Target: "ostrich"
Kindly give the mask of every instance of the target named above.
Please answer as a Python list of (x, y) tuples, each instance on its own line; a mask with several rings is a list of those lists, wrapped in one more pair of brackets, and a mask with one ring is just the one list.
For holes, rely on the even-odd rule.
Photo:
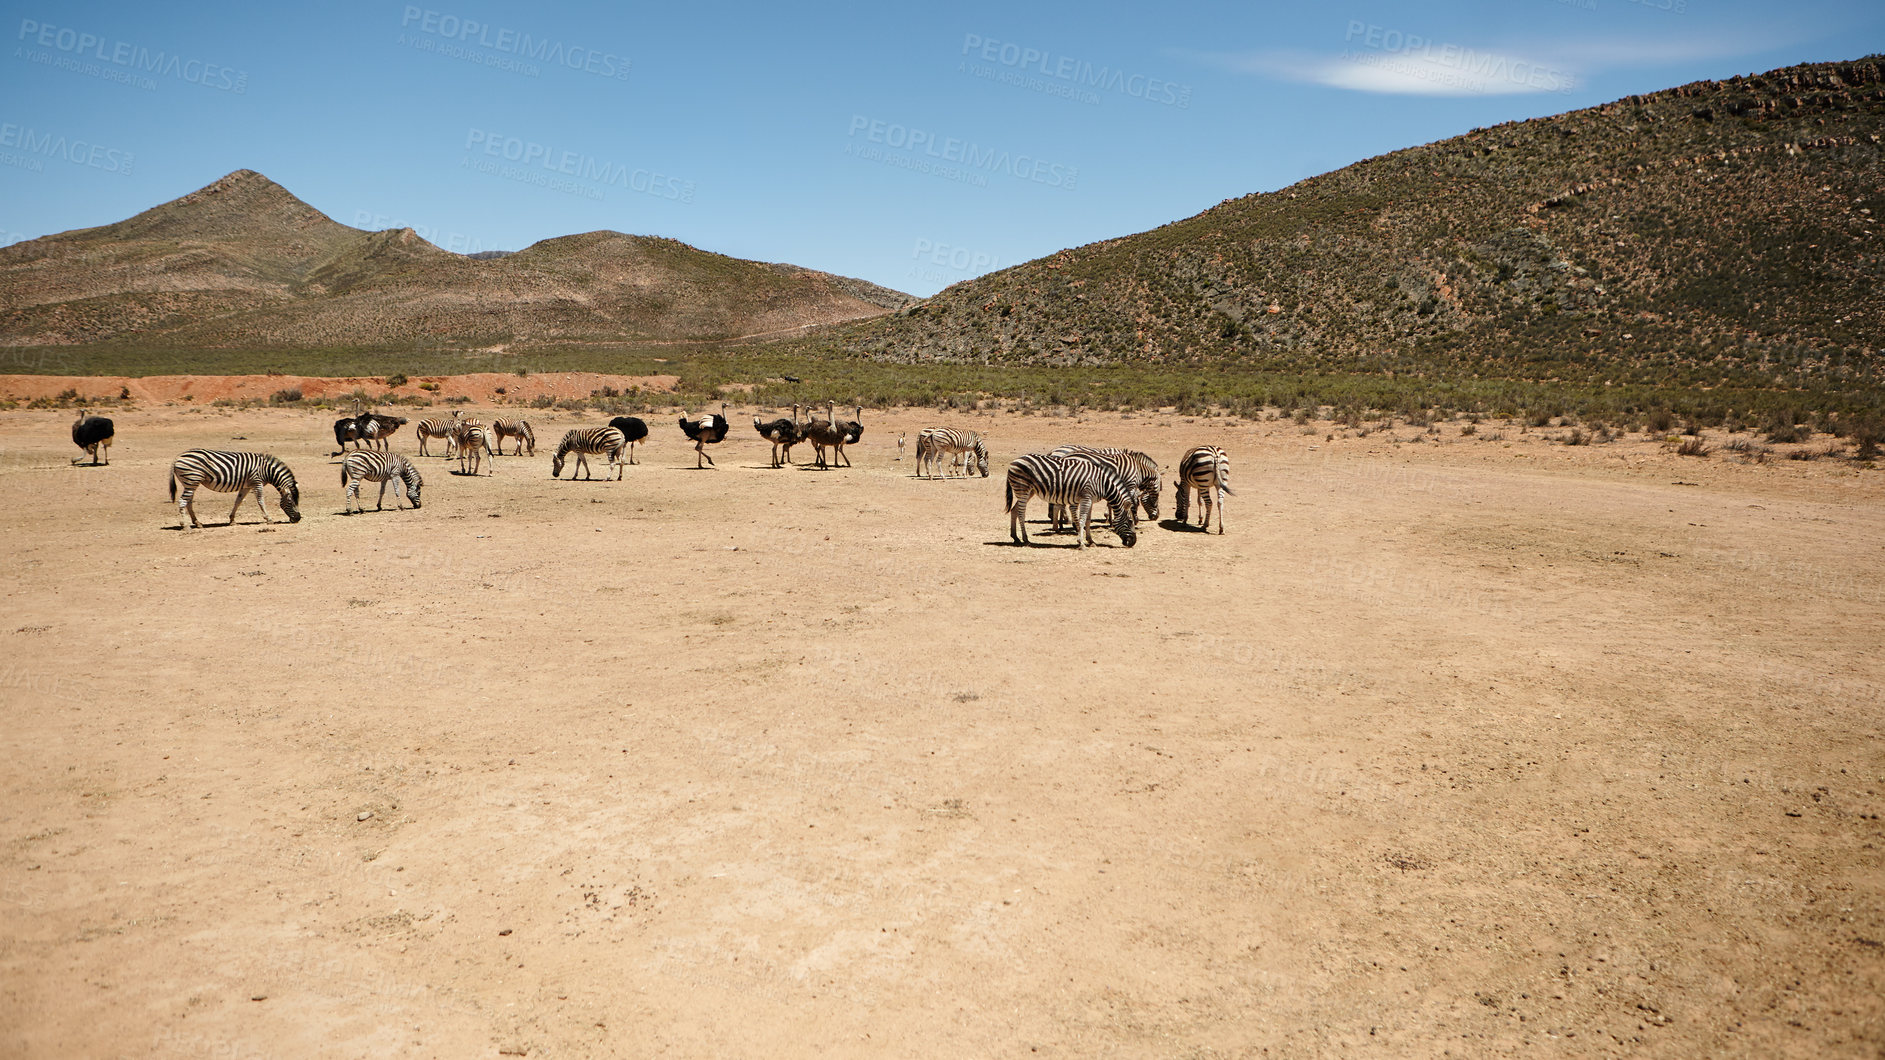
[(700, 460), (705, 459), (707, 467), (714, 464), (713, 459), (705, 454), (704, 445), (716, 444), (723, 440), (729, 428), (729, 423), (724, 414), (726, 405), (723, 401), (721, 412), (717, 414), (709, 413), (694, 421), (690, 421), (683, 416), (679, 420), (679, 425), (686, 435), (696, 443), (697, 459), (697, 469), (703, 466)]
[[(109, 465), (108, 451), (115, 434), (114, 422), (108, 418), (90, 415), (82, 408), (72, 427), (72, 441), (91, 457), (93, 467), (101, 463)], [(76, 464), (83, 458), (75, 458), (71, 463)]]
[(621, 431), (627, 444), (628, 464), (635, 464), (634, 451), (636, 444), (646, 439), (649, 433), (648, 425), (639, 417), (619, 416), (610, 420), (609, 425)]
[(835, 422), (829, 409), (826, 420), (811, 419), (804, 427), (806, 437), (814, 446), (817, 453), (817, 467), (824, 468), (828, 466), (824, 450), (828, 447), (833, 449), (837, 457), (845, 459), (846, 466), (849, 466), (848, 457), (844, 457), (843, 448), (851, 439), (844, 424)]
[[(773, 444), (771, 467), (779, 468), (790, 462), (789, 457), (790, 448), (802, 440), (804, 436), (798, 417), (799, 406), (794, 403), (792, 419), (779, 418), (769, 422), (762, 422), (756, 414), (753, 422), (756, 430)], [(780, 458), (783, 449), (784, 459)]]
[(353, 442), (358, 450), (363, 436), (362, 425), (357, 417), (343, 417), (335, 422), (334, 431), (337, 445), (344, 454), (348, 442)]
[[(863, 432), (861, 421), (862, 405), (857, 405), (855, 414), (856, 418), (844, 421), (832, 420), (846, 435), (845, 444), (853, 444), (859, 440)], [(830, 413), (827, 418), (831, 418)], [(846, 461), (848, 467), (848, 457)]]

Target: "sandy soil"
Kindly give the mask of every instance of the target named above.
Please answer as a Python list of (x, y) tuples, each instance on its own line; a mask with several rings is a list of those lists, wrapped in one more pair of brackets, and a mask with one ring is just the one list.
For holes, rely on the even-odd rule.
[[(1513, 429), (1328, 438), (1329, 428), (1169, 416), (953, 417), (990, 435), (998, 471), (989, 480), (916, 481), (892, 442), (936, 414), (872, 414), (850, 470), (766, 469), (767, 445), (740, 420), (708, 471), (667, 421), (622, 482), (551, 481), (547, 450), (576, 417), (539, 420), (540, 452), (469, 480), (428, 459), (423, 509), (343, 516), (327, 416), (298, 410), (122, 409), (110, 467), (70, 467), (69, 412), (0, 411), (5, 758), (0, 827), (0, 1055), (43, 1057), (905, 1056), (1604, 1055), (1878, 1056), (1885, 1047), (1885, 749), (1880, 744), (1885, 474), (1838, 463), (1681, 458), (1643, 440), (1571, 449)], [(1147, 526), (1137, 548), (1008, 545), (999, 466), (1014, 454), (1076, 438), (1144, 447), (1169, 462), (1200, 441), (1225, 445), (1234, 463), (1227, 536)], [(195, 445), (271, 450), (300, 473), (305, 520), (181, 532), (164, 492), (169, 459)], [(198, 511), (220, 523), (230, 498), (209, 494)]]
[(308, 400), (346, 396), (361, 388), (376, 397), (390, 392), (402, 397), (467, 398), (479, 402), (526, 403), (542, 395), (556, 399), (585, 398), (608, 386), (620, 391), (668, 392), (679, 382), (677, 375), (631, 376), (575, 372), (541, 373), (521, 376), (509, 371), (445, 376), (418, 376), (391, 390), (380, 377), (313, 377), (286, 375), (167, 375), (140, 377), (30, 375), (0, 375), (0, 399), (28, 400), (54, 397), (72, 389), (84, 400), (114, 400), (126, 395), (138, 402), (265, 401), (279, 391), (297, 387)]

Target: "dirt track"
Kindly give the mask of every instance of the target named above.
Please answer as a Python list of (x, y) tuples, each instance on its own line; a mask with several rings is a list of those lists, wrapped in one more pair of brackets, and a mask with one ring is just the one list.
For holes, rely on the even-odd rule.
[[(936, 414), (870, 414), (852, 470), (770, 470), (747, 411), (707, 471), (666, 420), (623, 482), (551, 482), (547, 451), (574, 418), (538, 421), (539, 454), (470, 481), (427, 459), (424, 509), (343, 517), (327, 415), (166, 407), (121, 412), (111, 467), (70, 468), (69, 412), (0, 412), (0, 523), (7, 535), (4, 705), (11, 740), (0, 819), (0, 1054), (11, 1056), (1174, 1055), (1456, 1055), (1877, 1056), (1885, 1046), (1885, 751), (1880, 745), (1885, 475), (1824, 461), (1751, 465), (1676, 457), (1645, 441), (1571, 449), (1505, 428), (1506, 439), (1329, 438), (1282, 421), (958, 416), (991, 435), (996, 474), (986, 481), (916, 482), (892, 443)], [(1132, 444), (1167, 460), (1203, 440), (1231, 451), (1235, 488), (1224, 537), (1145, 527), (1138, 548), (1010, 547), (1000, 509), (1000, 466), (1015, 453), (1075, 439)], [(192, 445), (273, 450), (300, 474), (304, 521), (180, 532), (163, 490), (169, 459)], [(230, 498), (206, 493), (198, 513), (220, 524)]]

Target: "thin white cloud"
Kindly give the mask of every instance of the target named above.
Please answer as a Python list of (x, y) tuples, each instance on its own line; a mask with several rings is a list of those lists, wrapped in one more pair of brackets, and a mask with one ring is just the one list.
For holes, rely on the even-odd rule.
[(1751, 31), (1638, 38), (1560, 39), (1545, 45), (1523, 43), (1481, 47), (1429, 39), (1388, 28), (1351, 21), (1340, 54), (1296, 50), (1206, 51), (1170, 50), (1173, 57), (1238, 73), (1367, 93), (1453, 97), (1570, 92), (1603, 70), (1726, 58), (1754, 54), (1802, 33)]
[(1457, 97), (1468, 96), (1526, 94), (1570, 91), (1582, 80), (1578, 71), (1569, 65), (1544, 61), (1517, 53), (1425, 42), (1416, 37), (1411, 48), (1405, 38), (1392, 37), (1396, 47), (1352, 47), (1333, 57), (1292, 52), (1188, 53), (1186, 58), (1232, 71), (1369, 93)]

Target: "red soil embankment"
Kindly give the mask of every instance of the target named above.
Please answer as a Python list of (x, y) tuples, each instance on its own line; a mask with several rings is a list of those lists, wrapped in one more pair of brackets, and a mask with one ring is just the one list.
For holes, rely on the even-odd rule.
[[(266, 400), (281, 390), (298, 388), (306, 400), (342, 397), (360, 388), (376, 398), (390, 391), (381, 377), (314, 377), (287, 375), (182, 375), (135, 377), (97, 376), (0, 375), (0, 398), (23, 400), (53, 397), (72, 389), (83, 399), (115, 400), (127, 392), (132, 399), (150, 402)], [(607, 386), (619, 391), (669, 392), (679, 383), (677, 375), (631, 376), (581, 372), (559, 372), (519, 376), (512, 373), (477, 373), (462, 375), (414, 377), (390, 392), (402, 397), (429, 396), (439, 400), (462, 396), (482, 405), (539, 398), (585, 398)], [(436, 384), (437, 390), (421, 390), (421, 384)]]

